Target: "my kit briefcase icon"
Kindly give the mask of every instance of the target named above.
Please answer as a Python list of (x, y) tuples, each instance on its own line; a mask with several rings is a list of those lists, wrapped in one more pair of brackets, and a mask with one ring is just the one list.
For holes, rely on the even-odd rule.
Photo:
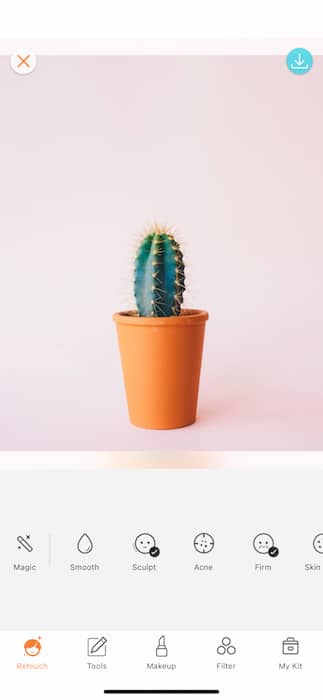
[(296, 639), (292, 637), (288, 637), (287, 639), (283, 641), (282, 646), (282, 651), (284, 655), (298, 655), (299, 653), (299, 643)]

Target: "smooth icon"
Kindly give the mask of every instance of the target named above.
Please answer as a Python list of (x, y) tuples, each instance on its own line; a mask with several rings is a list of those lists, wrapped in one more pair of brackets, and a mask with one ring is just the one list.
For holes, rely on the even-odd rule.
[(31, 73), (36, 67), (37, 63), (37, 58), (35, 54), (31, 51), (27, 49), (18, 49), (10, 56), (10, 64), (12, 69), (18, 74), (23, 75), (27, 75)]
[(158, 557), (160, 554), (160, 549), (157, 547), (155, 539), (151, 534), (147, 533), (142, 533), (137, 536), (134, 545), (135, 550), (141, 554), (148, 554), (154, 558)]
[(168, 655), (168, 650), (166, 646), (166, 640), (164, 635), (163, 635), (159, 638), (156, 650), (156, 656), (159, 657), (167, 657)]
[(236, 648), (231, 642), (231, 638), (227, 637), (224, 637), (221, 644), (217, 647), (217, 653), (221, 655), (229, 654), (230, 655), (234, 655), (236, 652)]
[(83, 533), (77, 543), (77, 550), (82, 554), (88, 554), (92, 552), (94, 546), (92, 541), (87, 533)]
[(285, 655), (298, 655), (299, 653), (299, 641), (292, 637), (288, 637), (287, 639), (283, 640), (282, 645), (282, 653)]
[(107, 638), (103, 636), (102, 637), (92, 638), (88, 638), (87, 643), (87, 652), (89, 657), (105, 657), (107, 652)]
[(33, 552), (33, 547), (31, 543), (31, 538), (29, 534), (28, 534), (24, 536), (19, 535), (17, 538), (18, 546), (18, 550), (19, 550), (23, 549), (29, 553)]
[(312, 68), (313, 62), (313, 57), (311, 53), (306, 49), (302, 48), (295, 48), (288, 53), (286, 60), (287, 66), (289, 70), (293, 73), (297, 75), (302, 75), (308, 72)]
[(213, 549), (215, 544), (213, 536), (208, 533), (199, 533), (194, 540), (194, 547), (197, 552), (202, 554), (206, 554), (210, 553)]
[(279, 554), (279, 549), (275, 544), (273, 538), (270, 534), (266, 533), (260, 533), (254, 538), (253, 543), (253, 547), (255, 551), (259, 554), (268, 555), (273, 558), (277, 557)]
[(323, 533), (319, 533), (321, 534), (316, 535), (313, 541), (313, 546), (315, 551), (320, 554), (323, 554)]
[(25, 642), (24, 647), (25, 653), (27, 656), (34, 657), (38, 656), (40, 653), (42, 648), (39, 640), (42, 638), (38, 638), (40, 639), (30, 639)]

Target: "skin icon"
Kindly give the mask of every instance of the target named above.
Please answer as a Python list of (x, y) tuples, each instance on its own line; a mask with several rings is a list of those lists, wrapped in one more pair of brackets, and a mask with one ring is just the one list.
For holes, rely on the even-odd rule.
[(320, 554), (323, 554), (323, 533), (317, 534), (313, 541), (313, 546), (315, 551)]

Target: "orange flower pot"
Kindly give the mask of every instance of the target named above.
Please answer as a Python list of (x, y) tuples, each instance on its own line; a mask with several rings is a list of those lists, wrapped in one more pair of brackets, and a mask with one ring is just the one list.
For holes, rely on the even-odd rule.
[(184, 309), (180, 316), (164, 317), (139, 317), (132, 311), (113, 314), (117, 326), (118, 336), (130, 421), (136, 426), (148, 429), (158, 429), (162, 430), (180, 428), (194, 423), (196, 419), (200, 374), (206, 321), (209, 317), (207, 312), (198, 310)]

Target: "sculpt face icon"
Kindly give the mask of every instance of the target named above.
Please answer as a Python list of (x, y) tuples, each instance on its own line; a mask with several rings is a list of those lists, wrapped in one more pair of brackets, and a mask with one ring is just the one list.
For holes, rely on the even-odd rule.
[(316, 552), (320, 554), (323, 554), (323, 533), (319, 533), (314, 539), (313, 542), (313, 546)]
[(266, 533), (263, 533), (259, 534), (255, 537), (253, 542), (253, 546), (256, 552), (260, 554), (268, 554), (270, 549), (275, 546), (274, 545), (274, 541), (272, 537), (268, 534)]
[(144, 554), (149, 554), (152, 549), (152, 548), (156, 547), (156, 543), (154, 537), (151, 535), (147, 533), (143, 533), (139, 535), (138, 535), (135, 541), (135, 548), (139, 553)]
[(202, 553), (209, 553), (213, 550), (214, 546), (214, 538), (208, 533), (200, 533), (195, 537), (194, 542), (194, 547), (197, 552)]

